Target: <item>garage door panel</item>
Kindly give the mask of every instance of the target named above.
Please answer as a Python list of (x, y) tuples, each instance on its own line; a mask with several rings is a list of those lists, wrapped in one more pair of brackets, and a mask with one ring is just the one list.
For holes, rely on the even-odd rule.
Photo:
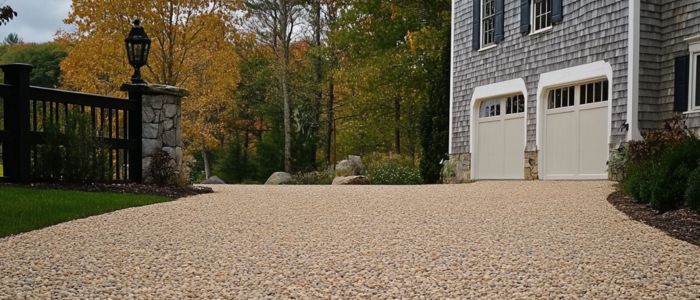
[(504, 155), (503, 159), (505, 168), (504, 173), (504, 178), (509, 179), (524, 179), (524, 152), (525, 148), (524, 127), (524, 117), (518, 117), (516, 118), (506, 119), (504, 122), (504, 135), (505, 139), (504, 144)]
[(556, 176), (576, 174), (578, 166), (576, 153), (578, 149), (578, 142), (576, 136), (576, 123), (571, 120), (576, 117), (576, 112), (571, 112), (551, 114), (547, 116), (546, 125), (546, 135), (547, 147), (545, 151), (545, 162), (546, 174)]
[(598, 107), (600, 108), (580, 110), (579, 124), (580, 146), (580, 156), (579, 160), (580, 166), (580, 174), (585, 175), (605, 175), (607, 171), (606, 165), (608, 149), (606, 134), (607, 130), (607, 107)]
[(504, 163), (503, 159), (504, 151), (503, 124), (501, 120), (484, 122), (479, 124), (479, 156), (478, 165), (479, 177), (483, 179), (497, 179), (503, 175), (502, 171), (504, 167)]

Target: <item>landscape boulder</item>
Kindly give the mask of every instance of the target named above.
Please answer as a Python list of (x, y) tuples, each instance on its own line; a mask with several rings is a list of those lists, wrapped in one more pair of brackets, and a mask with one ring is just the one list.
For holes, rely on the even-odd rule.
[(348, 159), (341, 161), (336, 165), (335, 172), (336, 177), (340, 177), (355, 176), (364, 175), (366, 171), (364, 165), (360, 156), (349, 156)]
[(336, 177), (333, 181), (332, 185), (369, 185), (370, 181), (368, 177), (364, 176), (348, 176), (344, 177)]
[(201, 184), (208, 185), (219, 185), (226, 184), (223, 180), (216, 176), (213, 176), (208, 179), (204, 180)]
[(292, 177), (289, 173), (283, 172), (276, 172), (271, 175), (268, 179), (265, 184), (268, 185), (281, 185), (288, 184), (292, 181)]

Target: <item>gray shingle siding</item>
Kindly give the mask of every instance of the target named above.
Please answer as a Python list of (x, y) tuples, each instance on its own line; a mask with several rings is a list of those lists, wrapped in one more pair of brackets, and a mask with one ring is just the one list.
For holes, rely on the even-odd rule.
[[(645, 130), (663, 127), (663, 120), (673, 117), (674, 87), (674, 60), (676, 56), (688, 54), (688, 44), (683, 40), (700, 34), (700, 0), (642, 0), (641, 10), (642, 9), (640, 29), (640, 105), (639, 109), (640, 129)], [(691, 127), (700, 132), (700, 113), (688, 114), (688, 122)]]
[(612, 0), (564, 0), (564, 20), (550, 31), (535, 35), (525, 36), (519, 32), (520, 18), (520, 1), (505, 1), (505, 40), (495, 48), (481, 52), (472, 50), (472, 0), (455, 0), (454, 75), (454, 85), (452, 153), (467, 153), (469, 149), (469, 135), (470, 103), (474, 89), (479, 86), (520, 78), (525, 80), (529, 95), (527, 123), (527, 151), (536, 150), (536, 96), (540, 74), (603, 60), (612, 65), (613, 71), (613, 125), (612, 129), (613, 143), (620, 143), (627, 133), (620, 129), (626, 121), (627, 77), (628, 1)]

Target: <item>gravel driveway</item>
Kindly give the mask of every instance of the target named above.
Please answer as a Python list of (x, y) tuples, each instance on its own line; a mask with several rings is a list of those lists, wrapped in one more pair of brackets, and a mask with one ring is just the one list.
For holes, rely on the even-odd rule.
[(700, 249), (625, 217), (605, 201), (613, 186), (606, 182), (483, 182), (467, 185), (408, 187), (303, 187), (217, 186), (218, 193), (98, 216), (0, 240), (0, 298), (189, 298), (388, 298), (424, 296), (428, 298), (460, 297), (464, 298), (593, 299), (697, 299), (700, 295)]

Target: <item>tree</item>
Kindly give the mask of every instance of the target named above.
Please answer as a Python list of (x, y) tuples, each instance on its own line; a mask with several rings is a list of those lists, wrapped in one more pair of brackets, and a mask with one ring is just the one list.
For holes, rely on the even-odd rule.
[(15, 33), (9, 33), (5, 38), (3, 42), (4, 45), (14, 45), (23, 43), (23, 40)]
[(0, 25), (4, 25), (6, 24), (15, 17), (17, 16), (17, 12), (13, 10), (10, 6), (6, 5), (4, 6), (0, 6)]
[(236, 52), (233, 45), (238, 36), (234, 26), (234, 18), (241, 2), (229, 0), (186, 0), (178, 1), (156, 0), (151, 1), (123, 0), (73, 0), (71, 13), (65, 21), (76, 30), (62, 34), (60, 41), (68, 47), (68, 56), (61, 65), (63, 73), (62, 85), (66, 88), (101, 94), (118, 94), (121, 84), (128, 79), (133, 71), (127, 62), (123, 42), (130, 29), (131, 21), (140, 17), (153, 42), (149, 64), (144, 71), (144, 77), (147, 81), (183, 87), (191, 92), (190, 96), (183, 100), (183, 131), (186, 147), (191, 150), (202, 151), (220, 145), (224, 135), (221, 115), (232, 106), (230, 91), (238, 81)]
[(283, 106), (284, 138), (284, 169), (288, 172), (292, 172), (292, 135), (291, 112), (291, 103), (289, 85), (289, 67), (291, 56), (291, 46), (294, 39), (295, 29), (299, 24), (301, 15), (303, 11), (303, 2), (298, 0), (249, 0), (244, 2), (248, 10), (248, 16), (252, 31), (256, 34), (258, 41), (269, 46), (277, 58), (277, 66), (278, 78)]
[(60, 76), (60, 62), (67, 56), (65, 48), (58, 44), (51, 42), (52, 43), (34, 44), (14, 44), (2, 46), (6, 49), (0, 55), (0, 64), (21, 63), (32, 64), (33, 68), (30, 79), (32, 85), (53, 88), (58, 87)]

